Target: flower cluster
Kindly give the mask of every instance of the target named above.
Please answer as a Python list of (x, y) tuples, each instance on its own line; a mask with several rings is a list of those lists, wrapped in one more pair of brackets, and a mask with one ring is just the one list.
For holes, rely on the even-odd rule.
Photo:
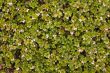
[(0, 73), (90, 73), (110, 73), (110, 0), (56, 0), (0, 0)]

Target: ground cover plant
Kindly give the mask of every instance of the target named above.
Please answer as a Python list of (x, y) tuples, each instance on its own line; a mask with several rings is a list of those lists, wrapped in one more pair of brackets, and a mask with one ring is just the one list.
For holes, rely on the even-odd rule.
[(0, 73), (110, 73), (110, 0), (0, 0)]

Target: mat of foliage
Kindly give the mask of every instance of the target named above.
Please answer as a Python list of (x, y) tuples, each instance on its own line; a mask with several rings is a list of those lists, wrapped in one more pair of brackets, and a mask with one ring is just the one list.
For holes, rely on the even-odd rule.
[(0, 73), (110, 73), (110, 0), (0, 0)]

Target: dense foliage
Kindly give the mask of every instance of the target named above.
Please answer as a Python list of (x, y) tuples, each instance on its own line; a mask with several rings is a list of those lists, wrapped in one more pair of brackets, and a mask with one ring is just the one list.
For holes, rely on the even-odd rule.
[(0, 73), (110, 73), (110, 0), (0, 0)]

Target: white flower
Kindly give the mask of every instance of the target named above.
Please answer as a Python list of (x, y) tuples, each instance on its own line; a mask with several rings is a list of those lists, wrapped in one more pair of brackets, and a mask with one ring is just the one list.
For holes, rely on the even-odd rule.
[(82, 52), (84, 50), (80, 49), (79, 48), (78, 52)]
[(55, 14), (54, 13), (54, 17), (57, 17), (59, 15)]
[(50, 21), (47, 23), (51, 24), (53, 22)]
[(68, 30), (66, 27), (65, 30)]
[(7, 24), (2, 25), (5, 27)]
[(32, 21), (33, 20), (36, 18), (32, 17)]
[(67, 21), (69, 18), (70, 17), (66, 17)]
[(72, 35), (75, 33), (73, 31), (69, 33)]
[(34, 66), (33, 66), (29, 69), (34, 69), (36, 67)]
[(96, 69), (98, 66), (99, 65), (96, 65)]
[(17, 8), (15, 9), (19, 11), (19, 8)]
[(60, 34), (61, 34), (61, 32), (57, 32)]
[(104, 2), (103, 5), (104, 6), (106, 6)]
[(94, 61), (91, 63), (94, 64)]
[(25, 23), (25, 20), (23, 20), (22, 23)]
[(14, 59), (14, 58), (10, 60), (12, 61), (16, 60)]
[(14, 4), (11, 2), (7, 4), (10, 6), (12, 6)]
[(46, 31), (46, 29), (42, 29), (45, 31)]
[(106, 68), (101, 69), (106, 72)]
[(58, 70), (58, 68), (55, 68), (55, 70)]
[(27, 36), (28, 39), (32, 37), (28, 36)]
[(24, 58), (25, 57), (24, 54), (20, 57)]
[(76, 26), (74, 29), (73, 27), (73, 30), (77, 30)]
[(81, 61), (82, 64), (84, 64), (84, 61)]
[(62, 57), (64, 57), (63, 54)]
[(73, 24), (74, 22), (74, 20), (70, 20), (72, 21)]
[(85, 31), (88, 32), (88, 30)]
[(101, 62), (101, 59), (98, 59), (97, 62)]
[(24, 32), (23, 28), (22, 30), (21, 28), (20, 32)]
[(53, 35), (54, 38), (56, 38), (56, 35)]
[(106, 15), (109, 17), (110, 17), (110, 14)]
[(87, 12), (84, 10), (83, 8), (83, 12)]
[(95, 44), (95, 41), (92, 43)]
[(16, 29), (13, 30), (16, 32)]
[(46, 16), (49, 16), (49, 14), (46, 14)]
[(82, 19), (79, 19), (80, 22), (82, 22)]
[(9, 9), (7, 9), (7, 14), (9, 11)]
[(96, 53), (97, 53), (97, 51), (93, 52)]
[(101, 0), (98, 1), (101, 2)]
[(27, 52), (27, 48), (26, 47), (25, 52)]
[(39, 12), (42, 13), (43, 13), (43, 11)]
[(18, 46), (22, 45), (20, 44), (22, 43), (18, 43)]
[(41, 15), (39, 14), (41, 13), (36, 13), (37, 16)]
[(108, 28), (105, 28), (105, 31), (108, 31)]
[(50, 37), (48, 36), (50, 35), (46, 34), (46, 38)]
[(87, 38), (83, 37), (83, 41), (84, 40)]
[(28, 12), (30, 10), (28, 9), (25, 11)]
[(103, 56), (104, 60), (106, 57), (107, 56)]
[(19, 68), (19, 67), (15, 69), (17, 70), (21, 69)]
[(34, 41), (35, 41), (35, 39), (31, 40)]
[(31, 26), (26, 26), (29, 28), (31, 28)]
[(102, 16), (101, 18), (100, 16), (100, 20), (103, 20)]
[(35, 30), (38, 32), (39, 32), (39, 30)]
[(36, 47), (36, 45), (33, 46)]

